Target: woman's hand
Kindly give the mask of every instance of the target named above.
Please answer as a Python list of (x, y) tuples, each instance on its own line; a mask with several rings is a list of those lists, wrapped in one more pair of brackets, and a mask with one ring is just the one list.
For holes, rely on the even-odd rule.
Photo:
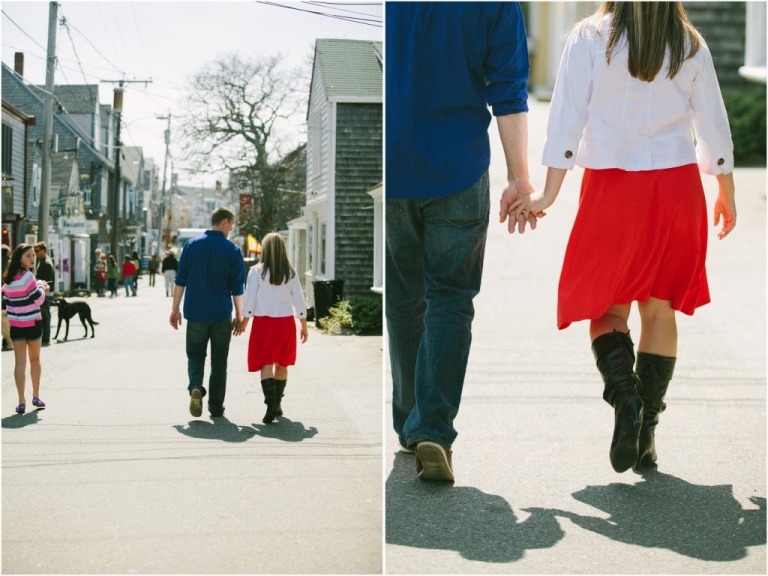
[(716, 200), (714, 207), (714, 226), (718, 225), (722, 215), (723, 221), (722, 229), (718, 234), (718, 238), (722, 240), (733, 230), (736, 224), (736, 209), (734, 196), (721, 193)]
[(721, 174), (716, 175), (719, 190), (718, 197), (714, 206), (714, 226), (719, 224), (721, 215), (723, 218), (723, 226), (721, 230), (718, 234), (718, 238), (722, 239), (732, 231), (736, 223), (735, 188), (733, 173)]
[(308, 336), (307, 321), (304, 319), (300, 319), (301, 326), (300, 331), (300, 339), (302, 344), (306, 342), (308, 338)]
[(512, 203), (509, 209), (510, 217), (516, 220), (521, 217), (527, 220), (531, 218), (535, 220), (547, 214), (543, 211), (553, 203), (554, 199), (546, 196), (546, 189), (526, 196), (522, 196)]
[(238, 336), (244, 333), (246, 329), (249, 322), (249, 318), (247, 317), (238, 322), (236, 318), (233, 322), (233, 335)]

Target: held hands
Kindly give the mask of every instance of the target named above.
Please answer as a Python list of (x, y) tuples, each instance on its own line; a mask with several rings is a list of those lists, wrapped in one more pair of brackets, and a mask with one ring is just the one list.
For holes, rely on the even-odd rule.
[[(554, 199), (545, 187), (544, 190), (520, 197), (512, 203), (509, 209), (510, 214), (510, 218), (517, 220), (521, 218), (529, 219), (533, 218), (534, 223), (536, 218), (545, 216), (547, 214), (543, 211), (554, 203)], [(535, 229), (533, 222), (530, 228)]]
[(233, 336), (238, 336), (244, 333), (246, 329), (249, 322), (249, 318), (234, 318), (232, 324)]
[(520, 177), (509, 181), (503, 191), (500, 201), (499, 223), (504, 223), (508, 218), (508, 230), (510, 234), (514, 234), (516, 226), (520, 234), (524, 233), (527, 221), (530, 225), (532, 231), (536, 228), (538, 218), (546, 216), (545, 212), (528, 210), (524, 213), (522, 208), (513, 214), (514, 206), (523, 199), (528, 198), (534, 193), (534, 189), (526, 177)]

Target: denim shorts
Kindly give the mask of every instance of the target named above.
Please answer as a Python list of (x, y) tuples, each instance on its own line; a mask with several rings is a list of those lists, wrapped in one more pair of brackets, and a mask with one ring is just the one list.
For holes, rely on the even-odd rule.
[(11, 339), (13, 342), (25, 340), (28, 341), (35, 341), (42, 338), (43, 332), (43, 327), (42, 320), (37, 320), (33, 326), (29, 327), (19, 327), (11, 326), (10, 329)]

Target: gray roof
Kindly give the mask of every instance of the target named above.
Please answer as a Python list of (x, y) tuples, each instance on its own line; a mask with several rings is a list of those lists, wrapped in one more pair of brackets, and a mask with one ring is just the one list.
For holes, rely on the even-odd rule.
[[(54, 88), (54, 94), (59, 103), (63, 108), (62, 112), (70, 114), (94, 114), (96, 110), (96, 106), (99, 96), (97, 85), (56, 85)], [(44, 93), (36, 89), (45, 87), (32, 87), (40, 97), (44, 100)]]
[(382, 50), (382, 42), (336, 39), (316, 39), (315, 58), (319, 59), (321, 71), (328, 98), (351, 97), (382, 97), (382, 65), (383, 61)]

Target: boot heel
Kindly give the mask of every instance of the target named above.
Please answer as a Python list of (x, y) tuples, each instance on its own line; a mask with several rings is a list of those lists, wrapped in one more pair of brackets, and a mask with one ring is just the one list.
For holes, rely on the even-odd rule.
[(642, 422), (643, 403), (639, 397), (630, 397), (616, 411), (616, 416), (613, 440), (609, 454), (611, 464), (616, 472), (621, 473), (629, 469), (637, 462), (639, 453), (639, 439)]

